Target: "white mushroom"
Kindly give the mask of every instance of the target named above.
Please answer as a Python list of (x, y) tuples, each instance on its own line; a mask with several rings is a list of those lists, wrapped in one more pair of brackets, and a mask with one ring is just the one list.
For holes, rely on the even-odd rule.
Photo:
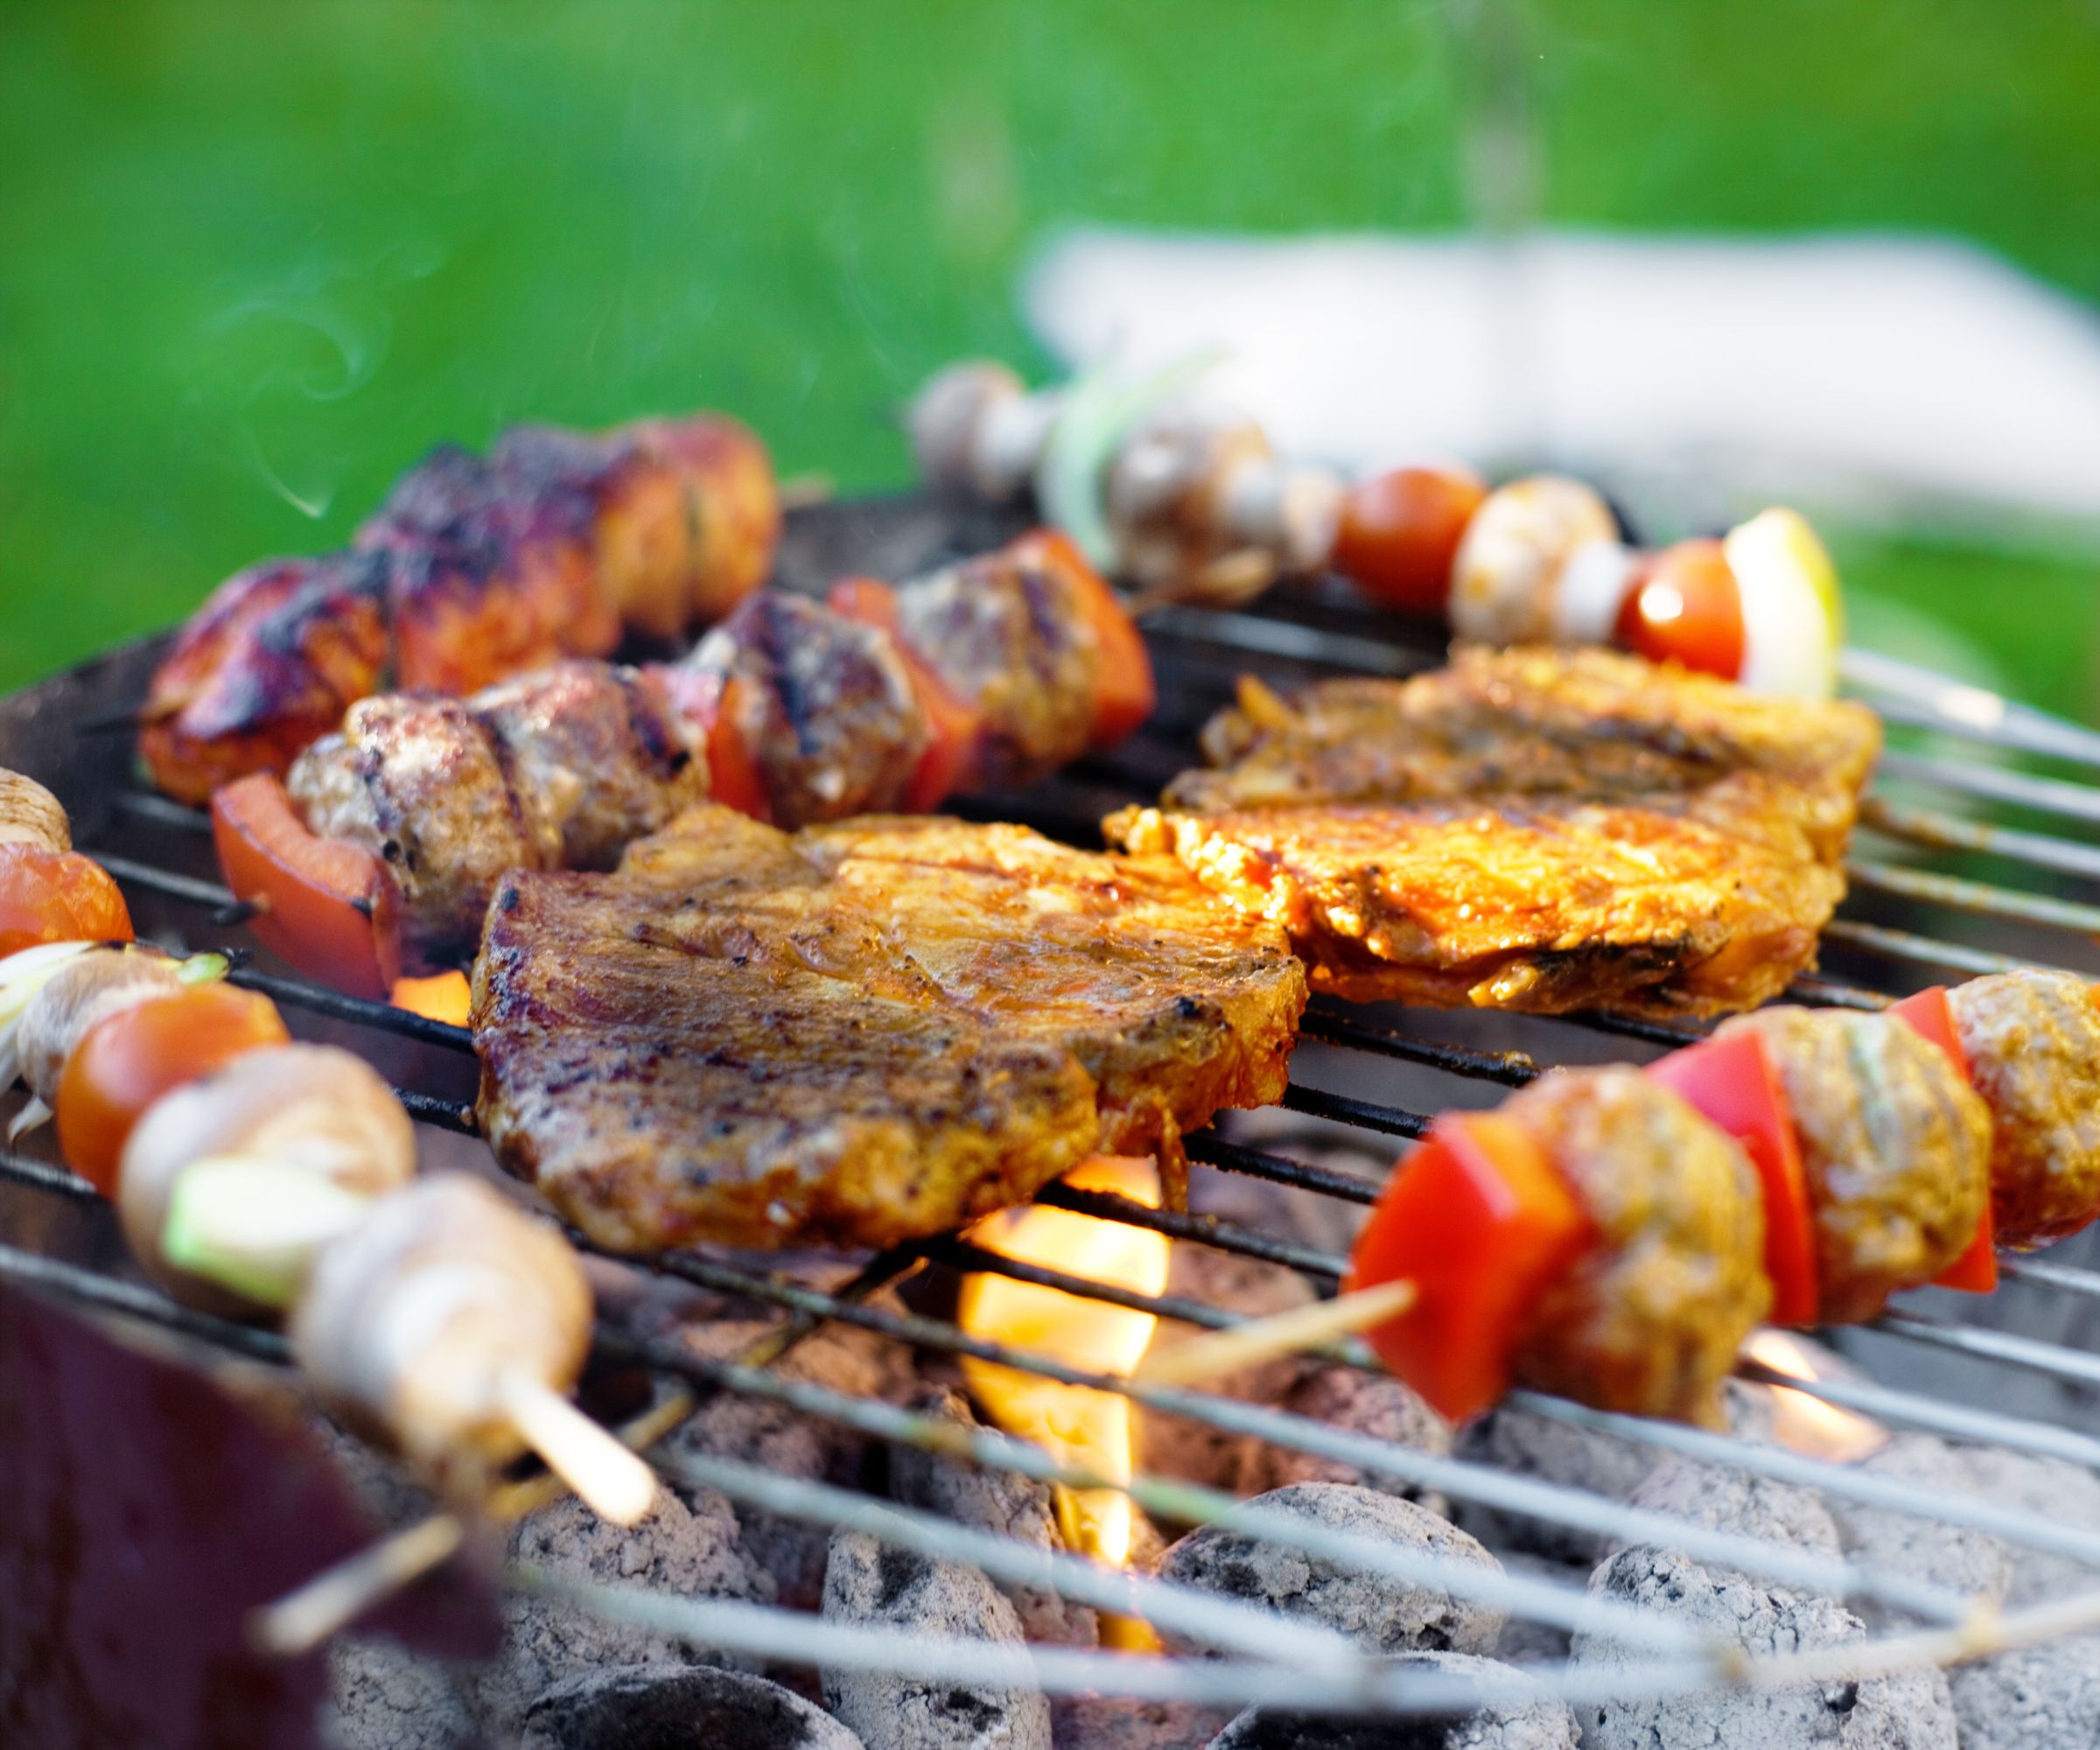
[(1460, 638), (1499, 645), (1554, 640), (1557, 632), (1556, 606), (1564, 572), (1575, 553), (1592, 544), (1616, 542), (1617, 522), (1605, 499), (1586, 485), (1562, 477), (1542, 474), (1513, 482), (1491, 493), (1471, 520), (1454, 561), (1449, 612), (1453, 631)]
[(42, 785), (14, 771), (0, 767), (0, 843), (24, 843), (54, 853), (71, 850), (70, 829), (66, 811), (54, 795)]
[(21, 1074), (39, 1101), (53, 1103), (66, 1062), (81, 1039), (98, 1022), (121, 1011), (179, 989), (195, 976), (185, 977), (186, 962), (148, 945), (130, 944), (121, 947), (101, 945), (71, 958), (52, 973), (34, 993), (23, 1014), (16, 1043)]

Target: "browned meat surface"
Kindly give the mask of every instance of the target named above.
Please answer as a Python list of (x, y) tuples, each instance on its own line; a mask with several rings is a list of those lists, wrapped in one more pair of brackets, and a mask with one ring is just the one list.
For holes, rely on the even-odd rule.
[(1814, 962), (1816, 938), (1844, 890), (1838, 862), (1880, 740), (1876, 719), (1858, 705), (1760, 698), (1728, 685), (1605, 651), (1463, 649), (1448, 668), (1405, 681), (1334, 682), (1287, 704), (1254, 682), (1204, 733), (1215, 767), (1175, 779), (1158, 809), (1125, 809), (1106, 822), (1110, 839), (1134, 851), (1172, 854), (1239, 910), (1283, 924), (1320, 988), (1354, 999), (1502, 1006), (1551, 1012), (1588, 1007), (1657, 1015), (1714, 1012), (1763, 1002)]
[(2000, 1243), (2028, 1247), (2065, 1236), (2087, 1226), (2100, 1208), (2100, 1018), (2088, 982), (2068, 973), (2026, 971), (1971, 979), (1949, 994), (1973, 1082), (1992, 1113), (1991, 1191), (1995, 1236)]
[(1973, 1238), (1990, 1192), (1992, 1126), (1989, 1110), (1942, 1052), (1899, 1019), (1884, 1015), (1786, 1006), (1731, 1020), (1721, 1031), (1754, 1030), (1764, 1038), (1784, 1085), (1801, 1146), (1816, 1225), (1821, 1315), (1830, 1323), (1861, 1322), (1879, 1313), (1892, 1293), (1931, 1281), (1964, 1250)]
[(707, 762), (697, 741), (641, 675), (613, 665), (575, 661), (461, 700), (431, 695), (388, 694), (363, 700), (349, 710), (341, 733), (324, 738), (298, 758), (287, 781), (295, 802), (317, 834), (347, 838), (376, 852), (391, 865), (402, 889), (404, 947), (410, 962), (435, 965), (465, 958), (480, 937), (482, 914), (499, 879), (508, 869), (610, 868), (629, 841), (660, 826), (708, 792)]
[(1016, 828), (878, 819), (793, 836), (708, 806), (633, 847), (615, 876), (515, 874), (501, 885), (476, 967), (473, 1022), (482, 1064), (481, 1122), (499, 1156), (601, 1243), (641, 1250), (704, 1240), (772, 1246), (809, 1242), (874, 1245), (941, 1229), (1019, 1200), (1096, 1152), (1147, 1152), (1226, 1106), (1262, 1104), (1280, 1096), (1306, 986), (1278, 931), (1230, 917), (1171, 863), (1070, 851)]
[(1769, 1309), (1770, 1288), (1763, 1271), (1762, 1194), (1750, 1161), (1736, 1144), (1685, 1102), (1628, 1067), (1555, 1072), (1510, 1098), (1502, 1111), (1532, 1135), (1575, 1191), (1596, 1227), (1598, 1240), (1567, 1274), (1539, 1297), (1519, 1335), (1513, 1366), (1519, 1382), (1606, 1409), (1698, 1421), (1713, 1420), (1719, 1385), (1732, 1371), (1739, 1345)]

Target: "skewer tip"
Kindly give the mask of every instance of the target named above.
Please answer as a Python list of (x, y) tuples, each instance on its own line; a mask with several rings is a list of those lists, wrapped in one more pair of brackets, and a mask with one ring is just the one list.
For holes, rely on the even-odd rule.
[(1226, 1375), (1272, 1358), (1296, 1354), (1364, 1330), (1407, 1312), (1418, 1297), (1416, 1284), (1399, 1278), (1180, 1343), (1144, 1360), (1132, 1377), (1139, 1384), (1166, 1387), (1186, 1385)]
[(506, 1374), (499, 1390), (503, 1410), (516, 1433), (598, 1516), (621, 1527), (636, 1524), (650, 1512), (657, 1493), (656, 1477), (647, 1463), (611, 1432), (543, 1382), (527, 1373)]

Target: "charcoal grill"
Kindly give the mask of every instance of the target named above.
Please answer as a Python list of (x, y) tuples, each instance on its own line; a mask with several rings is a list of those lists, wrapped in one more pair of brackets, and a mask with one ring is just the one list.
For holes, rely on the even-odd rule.
[[(1864, 1643), (1754, 1661), (1718, 1659), (1672, 1620), (1623, 1611), (1614, 1628), (1643, 1657), (1605, 1676), (1571, 1664), (1533, 1668), (1543, 1684), (1572, 1702), (1732, 1683), (1777, 1685), (1847, 1679), (2100, 1627), (2100, 1538), (1984, 1500), (1943, 1498), (1887, 1479), (1701, 1430), (1637, 1421), (1527, 1394), (1520, 1401), (1541, 1416), (1817, 1488), (1830, 1495), (1964, 1524), (2094, 1565), (2092, 1593), (1984, 1622), (1960, 1599), (1892, 1572), (1654, 1517), (1582, 1489), (1416, 1451), (1250, 1403), (1090, 1375), (970, 1336), (942, 1319), (868, 1306), (870, 1293), (928, 1262), (1008, 1275), (1213, 1329), (1238, 1323), (1236, 1313), (1182, 1298), (1149, 1296), (1004, 1258), (948, 1236), (882, 1253), (839, 1292), (824, 1292), (738, 1260), (682, 1252), (641, 1266), (779, 1309), (782, 1322), (764, 1352), (724, 1363), (605, 1324), (601, 1355), (651, 1369), (688, 1391), (766, 1397), (892, 1443), (915, 1444), (1076, 1488), (1100, 1481), (996, 1432), (959, 1432), (893, 1405), (780, 1376), (768, 1363), (826, 1320), (858, 1326), (932, 1351), (1002, 1362), (1477, 1502), (1620, 1539), (1655, 1542), (1774, 1580), (1891, 1606), (1918, 1624)], [(513, 1576), (608, 1614), (734, 1652), (962, 1684), (1392, 1716), (1452, 1710), (1474, 1698), (1466, 1679), (1382, 1669), (1315, 1634), (1253, 1634), (1241, 1607), (1001, 1540), (841, 1488), (714, 1460), (682, 1461), (684, 1477), (770, 1512), (875, 1535), (1124, 1614), (1149, 1614), (1222, 1650), (1208, 1660), (917, 1640), (772, 1608), (583, 1586), (543, 1573)], [(1939, 978), (2037, 963), (2099, 971), (2100, 906), (2077, 896), (2076, 883), (2100, 877), (2100, 850), (2071, 836), (1990, 822), (1972, 810), (1999, 804), (2087, 825), (2100, 817), (2100, 789), (2018, 770), (1974, 728), (1959, 744), (1914, 740), (1886, 762), (1843, 915), (1825, 934), (1825, 970), (1796, 984), (1796, 1000), (1866, 1009)], [(1092, 846), (1102, 814), (1156, 790), (1194, 757), (1194, 732), (1247, 669), (1284, 688), (1340, 671), (1405, 674), (1438, 660), (1438, 643), (1318, 584), (1277, 593), (1247, 612), (1165, 611), (1148, 626), (1162, 685), (1158, 718), (1135, 740), (1021, 794), (972, 800), (964, 810)], [(150, 640), (0, 702), (0, 760), (52, 785), (73, 812), (77, 840), (121, 880), (144, 934), (202, 945), (242, 942), (238, 909), (215, 878), (204, 816), (142, 789), (132, 772), (127, 718), (161, 645)], [(1649, 1021), (1352, 1008), (1316, 1001), (1284, 1106), (1324, 1138), (1418, 1138), (1436, 1107), (1488, 1103), (1553, 1063), (1652, 1054), (1694, 1033)], [(1959, 1392), (1788, 1378), (1746, 1362), (1746, 1377), (1788, 1385), (1883, 1423), (2100, 1466), (2100, 1439), (2074, 1424), (2100, 1380), (2100, 1355), (1998, 1326), (2005, 1306), (1928, 1293), (1877, 1321), (1878, 1355), (1951, 1354)], [(0, 1154), (0, 1221), (72, 1200), (89, 1211), (39, 1249), (0, 1245), (0, 1278), (267, 1362), (284, 1359), (281, 1339), (187, 1312), (138, 1283), (93, 1194), (34, 1140)], [(258, 950), (234, 976), (284, 1004), (302, 1033), (358, 1048), (389, 1075), (422, 1124), (471, 1133), (473, 1063), (466, 1031), (317, 988)], [(788, 587), (816, 590), (848, 570), (897, 576), (990, 545), (1011, 531), (995, 516), (909, 498), (814, 508), (790, 517), (780, 570)], [(1040, 1201), (1297, 1270), (1331, 1291), (1344, 1259), (1318, 1247), (1208, 1215), (1150, 1208), (1106, 1193), (1051, 1186)], [(1230, 1123), (1188, 1140), (1199, 1172), (1248, 1176), (1359, 1206), (1374, 1200), (1376, 1177), (1292, 1158)], [(1585, 1594), (1563, 1583), (1451, 1571), (1425, 1576), (1540, 1621), (1572, 1626)], [(1140, 1506), (1174, 1522), (1208, 1521), (1236, 1508), (1228, 1495), (1143, 1476), (1129, 1490)], [(2006, 1276), (2026, 1297), (2100, 1297), (2100, 1272), (2054, 1260), (2007, 1261)], [(440, 1518), (397, 1538), (390, 1558), (413, 1567), (453, 1547), (457, 1530)], [(2046, 1382), (2045, 1420), (2006, 1412), (2007, 1368)], [(1324, 1553), (1306, 1524), (1242, 1513), (1245, 1530)], [(1420, 1578), (1420, 1563), (1347, 1550), (1324, 1551)], [(1353, 1340), (1336, 1353), (1375, 1366)]]

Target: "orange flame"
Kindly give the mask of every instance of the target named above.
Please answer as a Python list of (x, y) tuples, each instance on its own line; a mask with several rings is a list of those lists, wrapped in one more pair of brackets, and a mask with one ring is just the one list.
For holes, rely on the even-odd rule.
[[(1772, 1388), (1775, 1410), (1774, 1438), (1786, 1448), (1810, 1456), (1843, 1464), (1863, 1459), (1886, 1444), (1891, 1436), (1880, 1424), (1803, 1392), (1776, 1386)], [(1776, 1329), (1760, 1329), (1745, 1342), (1742, 1352), (1773, 1370), (1810, 1382), (1823, 1376), (1812, 1352), (1796, 1337)]]
[[(1136, 1368), (1153, 1334), (1156, 1317), (993, 1274), (971, 1274), (963, 1282), (957, 1320), (965, 1333), (1054, 1357), (1076, 1368), (1124, 1377)], [(964, 1374), (976, 1400), (1001, 1429), (1040, 1445), (1054, 1458), (1118, 1485), (1131, 1479), (1134, 1429), (1131, 1403), (1125, 1397), (1050, 1381), (1006, 1367), (963, 1357)], [(984, 1250), (1148, 1295), (1163, 1292), (1167, 1277), (1169, 1241), (1144, 1229), (1041, 1206), (1002, 1212), (977, 1225), (968, 1236)], [(1060, 1490), (1059, 1505), (1068, 1544), (1117, 1566), (1128, 1561), (1134, 1524), (1130, 1501), (1118, 1488)], [(1102, 1156), (1081, 1164), (1063, 1182), (1082, 1188), (1112, 1192), (1156, 1208), (1160, 1202), (1160, 1179), (1151, 1159)]]
[(396, 980), (389, 997), (392, 1005), (429, 1018), (458, 1026), (467, 1026), (471, 1004), (470, 986), (463, 973), (450, 970), (427, 977), (404, 977)]

